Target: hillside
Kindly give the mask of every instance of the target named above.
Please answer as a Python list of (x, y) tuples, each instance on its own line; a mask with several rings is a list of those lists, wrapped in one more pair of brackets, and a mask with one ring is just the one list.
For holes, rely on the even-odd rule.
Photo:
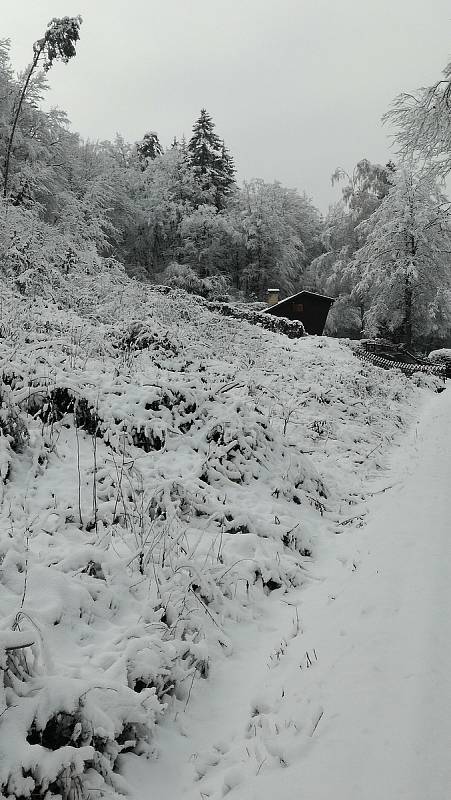
[[(267, 613), (299, 634), (301, 626), (290, 592), (306, 590), (328, 563), (340, 564), (345, 576), (355, 571), (360, 529), (366, 517), (369, 482), (382, 473), (390, 447), (439, 383), (437, 379), (382, 371), (357, 360), (345, 342), (319, 337), (294, 339), (221, 314), (180, 291), (163, 293), (105, 275), (80, 281), (56, 302), (2, 290), (0, 347), (2, 376), (1, 448), (0, 605), (2, 611), (0, 645), (4, 684), (1, 688), (0, 788), (6, 797), (111, 796), (128, 790), (133, 753), (143, 757), (149, 781), (172, 763), (167, 754), (179, 739), (179, 726), (203, 692), (210, 693), (225, 663), (240, 682), (240, 636), (255, 637)], [(252, 757), (259, 774), (299, 755), (319, 710), (310, 708), (290, 729), (286, 745), (257, 749)], [(267, 669), (276, 668), (287, 644), (285, 629), (273, 633), (278, 642)], [(250, 725), (264, 726), (265, 697), (255, 707)], [(211, 765), (211, 755), (195, 766), (201, 779)], [(242, 772), (231, 769), (227, 791), (242, 780)], [(303, 665), (307, 670), (318, 654), (309, 644)], [(214, 786), (200, 796), (218, 797), (227, 792)]]

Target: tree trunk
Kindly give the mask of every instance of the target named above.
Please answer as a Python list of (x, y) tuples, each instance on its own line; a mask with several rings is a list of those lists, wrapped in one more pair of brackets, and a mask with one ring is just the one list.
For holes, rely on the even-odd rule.
[(23, 102), (28, 88), (31, 77), (37, 65), (44, 47), (44, 43), (35, 53), (35, 55), (20, 95), (18, 105), (15, 113), (9, 138), (5, 160), (3, 187), (3, 197), (7, 198), (8, 183), (10, 164), (11, 154), (14, 137)]
[(405, 345), (410, 348), (412, 344), (412, 308), (413, 292), (409, 275), (406, 271), (404, 293), (404, 322), (403, 329)]
[[(413, 304), (412, 269), (417, 249), (417, 242), (413, 233), (409, 233), (407, 239), (407, 249), (410, 261), (405, 269), (404, 286), (404, 313), (403, 336), (406, 346), (410, 348), (412, 343), (412, 308)], [(414, 211), (412, 202), (410, 202), (412, 225), (414, 220)]]
[(360, 337), (362, 337), (365, 325), (364, 314), (365, 316), (365, 308), (363, 303), (359, 303), (360, 319)]

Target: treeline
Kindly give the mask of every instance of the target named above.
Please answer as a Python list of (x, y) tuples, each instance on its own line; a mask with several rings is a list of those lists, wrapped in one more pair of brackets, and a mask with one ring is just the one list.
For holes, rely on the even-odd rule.
[[(25, 230), (18, 240), (17, 219), (14, 223), (14, 260), (22, 263), (11, 265), (12, 241), (3, 232), (1, 257), (4, 267), (25, 268), (42, 259), (69, 272), (77, 259), (114, 258), (123, 264), (129, 274), (143, 280), (188, 282), (198, 279), (223, 291), (236, 290), (245, 298), (261, 299), (269, 284), (277, 284), (286, 294), (299, 287), (303, 270), (321, 250), (321, 216), (306, 196), (278, 184), (255, 180), (237, 187), (233, 160), (206, 110), (202, 110), (189, 141), (175, 139), (165, 151), (154, 132), (146, 132), (141, 141), (131, 144), (118, 135), (114, 141), (90, 142), (71, 132), (63, 111), (44, 112), (39, 106), (47, 87), (44, 72), (36, 72), (32, 77), (17, 126), (9, 171), (8, 204), (25, 215)], [(8, 41), (0, 45), (0, 163), (3, 167), (14, 105), (23, 85), (24, 76), (15, 77), (10, 67)], [(36, 235), (30, 238), (30, 214)]]
[(323, 218), (306, 195), (280, 185), (257, 179), (237, 185), (233, 158), (207, 110), (202, 109), (188, 141), (175, 139), (166, 150), (151, 129), (136, 143), (127, 143), (119, 134), (114, 141), (87, 142), (71, 131), (63, 111), (44, 112), (39, 105), (47, 89), (47, 74), (54, 59), (71, 59), (81, 19), (53, 20), (46, 35), (35, 44), (33, 66), (17, 77), (11, 69), (8, 40), (0, 41), (0, 157), (4, 194), (0, 209), (0, 262), (4, 275), (13, 279), (23, 291), (31, 291), (76, 272), (123, 268), (136, 279), (179, 286), (211, 298), (262, 300), (269, 285), (278, 286), (284, 296), (306, 287), (338, 297), (330, 318), (331, 332), (337, 335), (379, 334), (425, 347), (445, 342), (450, 333), (451, 300), (449, 207), (434, 170), (409, 160), (381, 167), (363, 159), (350, 175), (338, 169), (332, 180), (342, 182), (342, 198)]

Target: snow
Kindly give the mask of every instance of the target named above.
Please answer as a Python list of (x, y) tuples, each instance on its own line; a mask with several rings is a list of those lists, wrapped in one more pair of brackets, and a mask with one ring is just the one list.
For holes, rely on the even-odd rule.
[(432, 362), (445, 365), (449, 368), (451, 367), (451, 349), (447, 348), (444, 348), (430, 352), (428, 357)]
[[(400, 478), (386, 471), (388, 454), (424, 403), (446, 404), (447, 392), (434, 399), (439, 379), (382, 371), (355, 358), (347, 343), (319, 337), (291, 338), (227, 317), (177, 291), (163, 294), (104, 279), (98, 286), (87, 278), (85, 289), (57, 303), (3, 293), (1, 354), (2, 373), (0, 431), (3, 500), (0, 512), (0, 662), (3, 668), (0, 689), (0, 788), (7, 795), (100, 793), (112, 797), (126, 790), (141, 800), (151, 784), (154, 798), (251, 797), (307, 786), (313, 798), (322, 757), (333, 759), (358, 720), (345, 717), (355, 705), (353, 673), (370, 712), (373, 708), (364, 688), (371, 648), (368, 635), (377, 616), (367, 596), (376, 544), (383, 538), (371, 528), (378, 501), (401, 503), (401, 489), (370, 496)], [(408, 556), (396, 539), (401, 552), (378, 596), (381, 609), (389, 614), (391, 582)], [(380, 692), (374, 689), (374, 719), (381, 713)], [(391, 548), (385, 539), (380, 561)], [(378, 641), (389, 648), (381, 627)]]
[(146, 764), (131, 756), (125, 770), (138, 800), (146, 796), (144, 788), (151, 779), (155, 799), (235, 796), (243, 800), (304, 796), (316, 800), (371, 800), (382, 797), (443, 800), (451, 785), (451, 720), (446, 712), (451, 696), (451, 679), (449, 670), (451, 642), (449, 565), (451, 561), (449, 522), (451, 511), (449, 454), (451, 446), (451, 395), (449, 390), (429, 402), (407, 440), (394, 452), (382, 478), (373, 481), (367, 525), (358, 532), (358, 543), (353, 542), (355, 569), (348, 570), (333, 558), (312, 572), (316, 580), (301, 590), (294, 589), (287, 595), (272, 593), (259, 620), (235, 633), (236, 654), (219, 664), (207, 687), (193, 693), (190, 711), (184, 714), (177, 735), (167, 721), (162, 728), (164, 748), (157, 764)]

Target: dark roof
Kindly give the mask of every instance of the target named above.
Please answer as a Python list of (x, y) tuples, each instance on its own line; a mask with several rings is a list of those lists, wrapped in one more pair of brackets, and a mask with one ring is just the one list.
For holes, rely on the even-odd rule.
[(334, 302), (336, 298), (313, 292), (304, 290), (303, 290), (295, 294), (285, 298), (281, 300), (277, 303), (269, 307), (264, 310), (266, 312), (270, 312), (274, 309), (282, 306), (286, 303), (295, 299), (300, 298), (304, 296), (308, 296), (322, 299), (323, 300), (328, 301), (330, 305)]

